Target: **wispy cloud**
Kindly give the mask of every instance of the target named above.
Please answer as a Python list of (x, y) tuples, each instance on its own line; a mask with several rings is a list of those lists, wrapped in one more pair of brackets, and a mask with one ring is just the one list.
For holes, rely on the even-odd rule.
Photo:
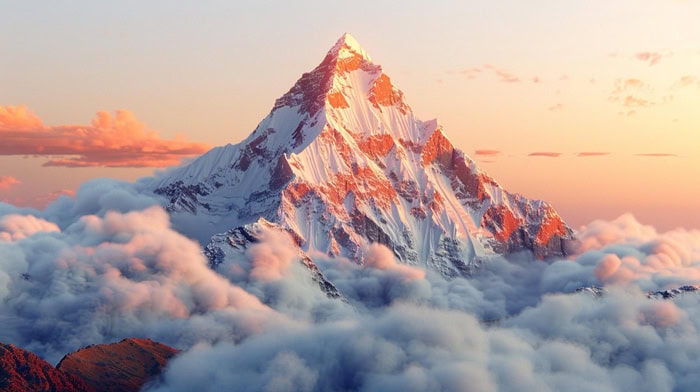
[(13, 187), (21, 183), (21, 181), (16, 178), (12, 176), (0, 176), (0, 189), (8, 189)]
[[(527, 76), (521, 78), (517, 73), (505, 68), (490, 64), (481, 64), (483, 65), (465, 68), (456, 72), (464, 76), (468, 79), (471, 80), (488, 75), (495, 75), (498, 81), (506, 83), (514, 83), (527, 82), (535, 84), (540, 84), (544, 83), (544, 79), (539, 75), (535, 74), (529, 77)], [(568, 75), (562, 73), (559, 77), (553, 76), (548, 80), (557, 80), (562, 81), (568, 79)], [(449, 75), (455, 72), (448, 71)]]
[(671, 153), (639, 153), (634, 155), (644, 157), (677, 157), (677, 154)]
[(654, 102), (648, 100), (630, 95), (627, 95), (622, 102), (625, 107), (632, 108), (637, 108), (653, 106)]
[(675, 82), (674, 83), (671, 88), (674, 89), (690, 87), (696, 87), (700, 88), (700, 80), (696, 77), (692, 75), (685, 75), (681, 77)]
[(621, 83), (624, 88), (641, 88), (645, 87), (645, 83), (641, 80), (636, 78), (626, 78), (628, 79), (623, 79), (622, 78)]
[(615, 102), (621, 104), (624, 110), (620, 113), (629, 116), (636, 113), (635, 109), (651, 107), (656, 104), (652, 88), (649, 84), (638, 78), (617, 78), (614, 83), (612, 92), (608, 98), (611, 102)]
[(650, 91), (651, 89), (649, 85), (640, 79), (636, 78), (619, 78), (614, 81), (613, 90), (610, 97), (617, 97), (626, 93), (633, 92), (637, 93), (641, 91)]
[(557, 103), (547, 108), (547, 110), (552, 111), (559, 111), (563, 109), (564, 107), (565, 106), (561, 103)]
[(528, 156), (533, 157), (546, 157), (555, 158), (561, 156), (562, 154), (558, 152), (533, 152), (529, 154), (528, 155)]
[(652, 66), (658, 64), (663, 57), (666, 57), (664, 55), (658, 52), (650, 52), (646, 51), (644, 52), (639, 52), (634, 55), (636, 59), (641, 60), (639, 61), (647, 62), (649, 66)]
[(27, 106), (0, 106), (0, 155), (28, 155), (52, 157), (44, 166), (84, 167), (95, 166), (118, 167), (162, 167), (177, 164), (182, 158), (203, 153), (210, 148), (206, 144), (188, 141), (181, 137), (170, 140), (161, 139), (155, 131), (149, 129), (128, 110), (119, 110), (113, 115), (105, 111), (99, 111), (90, 125), (69, 125), (47, 126)]
[[(495, 75), (499, 81), (506, 83), (517, 83), (521, 81), (519, 77), (507, 69), (498, 67), (490, 64), (485, 64), (479, 67), (472, 67), (464, 69), (458, 72), (468, 78), (466, 79), (474, 79), (478, 76), (488, 73)], [(541, 81), (539, 77), (536, 76), (531, 79), (533, 83), (540, 83)]]
[(487, 63), (484, 68), (493, 72), (498, 77), (500, 81), (508, 83), (515, 83), (520, 82), (520, 78), (515, 75), (509, 71), (505, 69), (496, 67)]
[(588, 151), (586, 152), (580, 152), (576, 155), (579, 157), (593, 157), (610, 155), (610, 153), (608, 152), (594, 152)]
[(466, 76), (469, 79), (475, 79), (481, 72), (482, 74), (482, 69), (478, 67), (474, 67), (470, 68), (464, 69), (460, 71), (461, 74)]
[(492, 156), (501, 155), (501, 150), (484, 149), (478, 149), (474, 151), (474, 154), (478, 156)]

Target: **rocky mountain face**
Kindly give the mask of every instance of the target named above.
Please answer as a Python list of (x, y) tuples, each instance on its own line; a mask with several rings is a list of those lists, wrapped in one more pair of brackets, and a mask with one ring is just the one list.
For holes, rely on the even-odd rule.
[[(422, 121), (414, 115), (403, 94), (352, 37), (346, 34), (338, 40), (315, 69), (303, 75), (289, 91), (276, 101), (271, 111), (250, 136), (238, 144), (215, 148), (189, 164), (155, 178), (150, 186), (156, 193), (165, 197), (168, 210), (175, 216), (195, 215), (211, 223), (210, 227), (236, 229), (264, 220), (291, 234), (303, 251), (315, 250), (334, 256), (343, 256), (362, 262), (364, 245), (377, 241), (390, 248), (401, 262), (435, 269), (447, 277), (464, 275), (489, 256), (530, 249), (539, 259), (564, 255), (566, 241), (572, 237), (572, 232), (550, 204), (508, 192), (476, 166), (475, 162), (454, 146), (436, 120)], [(216, 255), (215, 244), (222, 244), (222, 236), (215, 236), (207, 254)], [(207, 238), (218, 233), (204, 233)]]
[[(685, 285), (677, 287), (655, 291), (650, 291), (645, 294), (648, 299), (659, 300), (671, 300), (678, 297), (694, 294), (697, 295), (700, 291), (700, 286), (696, 285)], [(601, 297), (606, 294), (606, 289), (599, 286), (585, 286), (579, 288), (574, 292), (579, 293), (587, 293), (597, 297)]]
[(139, 391), (148, 380), (158, 375), (168, 362), (178, 351), (168, 346), (146, 339), (129, 338), (117, 343), (96, 345), (87, 347), (65, 356), (55, 368), (50, 364), (32, 353), (14, 346), (0, 343), (0, 390), (11, 392), (45, 391), (66, 392)]
[(148, 339), (130, 338), (111, 344), (102, 344), (89, 346), (67, 355), (57, 364), (57, 369), (64, 374), (80, 379), (94, 391), (114, 392), (123, 391), (138, 391), (151, 378), (159, 375), (169, 360), (177, 354), (178, 350), (163, 344)]
[(700, 290), (700, 286), (694, 285), (686, 285), (675, 288), (667, 289), (666, 290), (652, 291), (647, 293), (647, 297), (653, 299), (672, 299), (682, 295), (694, 293), (697, 294)]
[(92, 391), (90, 387), (81, 380), (58, 370), (50, 364), (32, 353), (11, 345), (0, 343), (0, 390), (10, 392), (45, 391), (59, 391), (63, 392)]

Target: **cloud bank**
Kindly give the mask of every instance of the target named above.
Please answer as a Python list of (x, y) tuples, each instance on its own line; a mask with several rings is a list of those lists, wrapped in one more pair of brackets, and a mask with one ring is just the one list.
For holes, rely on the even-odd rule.
[(87, 344), (116, 341), (125, 336), (151, 336), (179, 347), (188, 347), (206, 337), (210, 341), (225, 339), (235, 340), (260, 331), (266, 323), (276, 321), (275, 312), (255, 297), (210, 269), (197, 243), (172, 230), (167, 213), (151, 198), (138, 194), (130, 184), (104, 180), (87, 183), (79, 191), (74, 199), (62, 198), (41, 212), (0, 204), (0, 311), (3, 326), (0, 341), (10, 342), (30, 350), (55, 363), (65, 354)]
[(105, 111), (99, 111), (90, 125), (68, 125), (46, 126), (27, 106), (0, 106), (0, 155), (21, 155), (46, 156), (49, 160), (43, 165), (48, 166), (79, 167), (99, 166), (114, 167), (162, 167), (178, 164), (183, 157), (198, 155), (208, 150), (209, 146), (201, 143), (190, 142), (180, 137), (170, 140), (161, 139), (155, 131), (150, 130), (130, 112), (126, 110), (119, 110), (113, 115)]
[[(644, 290), (698, 281), (699, 276), (688, 274), (700, 264), (700, 232), (679, 230), (661, 234), (626, 215), (612, 222), (596, 221), (580, 230), (582, 238), (576, 257), (551, 263), (535, 261), (525, 253), (509, 260), (499, 258), (487, 263), (470, 279), (444, 280), (427, 272), (423, 277), (382, 274), (393, 266), (391, 254), (375, 245), (376, 260), (361, 266), (346, 260), (323, 260), (318, 265), (348, 298), (352, 309), (338, 307), (324, 321), (308, 322), (298, 329), (257, 334), (240, 343), (200, 344), (172, 361), (162, 380), (152, 383), (150, 390), (166, 391), (200, 389), (206, 379), (208, 389), (294, 390), (311, 391), (334, 390), (388, 391), (459, 390), (491, 391), (558, 390), (606, 391), (627, 390), (666, 391), (695, 389), (697, 366), (690, 358), (700, 347), (697, 329), (700, 318), (697, 296), (668, 301), (646, 299)], [(610, 279), (599, 272), (607, 266), (611, 257), (629, 258), (627, 280)], [(594, 285), (605, 287), (606, 294), (601, 297), (575, 292), (578, 287)]]
[[(345, 301), (326, 298), (302, 264), (292, 238), (272, 231), (242, 254), (229, 257), (214, 270), (210, 269), (199, 245), (176, 231), (157, 199), (140, 192), (137, 185), (105, 180), (86, 183), (73, 198), (61, 198), (42, 211), (0, 205), (0, 340), (34, 351), (54, 363), (64, 354), (88, 344), (112, 342), (129, 336), (149, 337), (184, 350), (146, 390), (167, 391), (240, 389), (274, 391), (309, 391), (342, 390), (377, 391), (467, 390), (488, 391), (557, 390), (606, 391), (624, 390), (693, 391), (700, 377), (700, 363), (693, 360), (700, 351), (700, 302), (694, 293), (667, 301), (647, 298), (645, 292), (700, 282), (700, 231), (678, 229), (662, 234), (626, 215), (612, 221), (596, 221), (579, 229), (576, 253), (568, 259), (540, 262), (527, 253), (490, 259), (469, 278), (446, 279), (420, 267), (398, 263), (389, 249), (374, 243), (363, 250), (363, 263), (311, 253), (314, 262), (343, 295)], [(577, 291), (580, 287), (603, 287), (602, 297)]]

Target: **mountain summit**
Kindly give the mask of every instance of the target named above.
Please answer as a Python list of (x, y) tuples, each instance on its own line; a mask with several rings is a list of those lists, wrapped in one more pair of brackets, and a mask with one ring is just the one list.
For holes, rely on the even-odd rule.
[(219, 231), (238, 228), (261, 221), (288, 231), (302, 248), (363, 261), (363, 246), (372, 242), (385, 243), (403, 263), (425, 265), (449, 276), (468, 274), (474, 265), (491, 255), (529, 249), (539, 258), (564, 255), (564, 242), (573, 234), (550, 204), (507, 192), (493, 179), (478, 169), (473, 160), (453, 146), (436, 120), (422, 121), (415, 116), (401, 92), (351, 35), (345, 34), (336, 42), (316, 68), (302, 76), (290, 90), (276, 101), (270, 113), (247, 138), (238, 144), (217, 147), (190, 163), (156, 178), (152, 184), (153, 190), (167, 198), (167, 207), (176, 219), (205, 218), (214, 231), (198, 234), (208, 237)]

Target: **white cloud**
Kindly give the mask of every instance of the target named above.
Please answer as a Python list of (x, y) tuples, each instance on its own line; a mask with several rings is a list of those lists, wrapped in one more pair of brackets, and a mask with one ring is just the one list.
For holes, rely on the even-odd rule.
[[(172, 229), (170, 219), (154, 198), (140, 193), (136, 185), (98, 180), (84, 185), (73, 199), (61, 199), (40, 212), (0, 204), (0, 232), (6, 239), (0, 242), (0, 340), (34, 351), (55, 363), (62, 355), (85, 345), (113, 341), (132, 336), (149, 337), (186, 350), (170, 364), (162, 379), (149, 385), (152, 390), (214, 390), (243, 388), (257, 390), (357, 390), (368, 391), (457, 390), (502, 391), (541, 390), (650, 391), (693, 390), (700, 379), (700, 364), (692, 360), (700, 350), (700, 302), (693, 293), (667, 301), (646, 298), (645, 292), (688, 284), (700, 284), (700, 232), (683, 230), (660, 233), (627, 215), (613, 221), (596, 221), (580, 229), (578, 253), (567, 259), (543, 263), (524, 253), (488, 261), (469, 278), (445, 280), (436, 273), (397, 263), (390, 250), (375, 244), (364, 250), (364, 263), (312, 255), (325, 276), (342, 292), (348, 302), (327, 298), (308, 274), (291, 239), (270, 232), (243, 254), (229, 257), (214, 271), (209, 268), (198, 244)], [(583, 286), (604, 286), (606, 294), (601, 297), (572, 292)]]

